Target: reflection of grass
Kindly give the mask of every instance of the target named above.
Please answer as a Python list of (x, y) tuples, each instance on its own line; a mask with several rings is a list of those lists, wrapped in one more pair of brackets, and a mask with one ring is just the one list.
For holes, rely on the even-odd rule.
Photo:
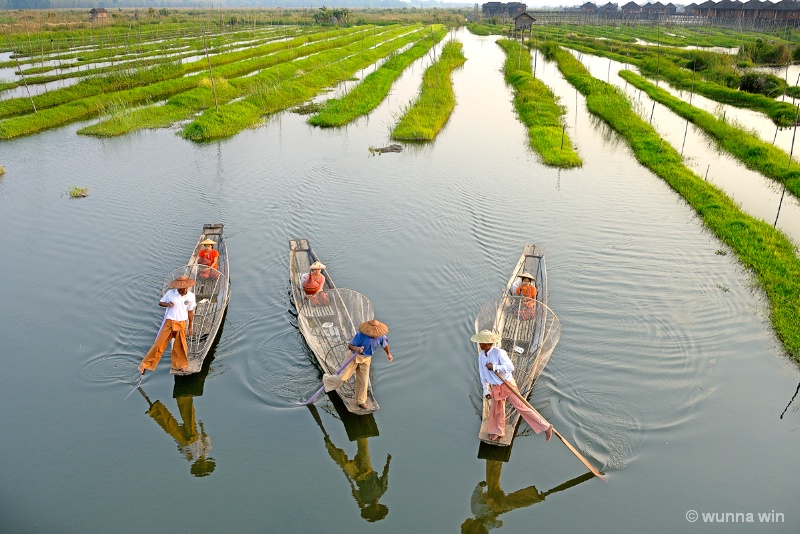
[(394, 82), (408, 65), (425, 54), (432, 46), (443, 38), (446, 32), (441, 25), (437, 25), (436, 29), (424, 37), (408, 50), (400, 54), (394, 55), (387, 60), (380, 68), (370, 74), (355, 88), (342, 98), (328, 100), (320, 112), (308, 121), (312, 125), (327, 127), (343, 126), (360, 116), (368, 114), (385, 98)]
[(429, 67), (424, 74), (420, 96), (412, 106), (408, 108), (391, 135), (392, 139), (412, 141), (428, 141), (434, 139), (449, 118), (455, 106), (455, 98), (452, 86), (451, 73), (454, 69), (462, 65), (466, 60), (462, 52), (462, 44), (455, 41), (449, 41), (443, 48), (439, 60)]
[(695, 174), (683, 164), (680, 154), (660, 137), (656, 131), (632, 110), (629, 99), (613, 86), (595, 78), (570, 54), (553, 43), (546, 43), (543, 48), (548, 58), (556, 61), (565, 78), (586, 97), (586, 104), (590, 112), (603, 120), (627, 141), (639, 162), (663, 179), (692, 206), (707, 227), (736, 254), (740, 262), (755, 275), (770, 304), (770, 320), (775, 332), (789, 355), (800, 363), (800, 324), (797, 319), (800, 315), (800, 258), (794, 245), (785, 235), (767, 223), (742, 212), (738, 205), (718, 189)]
[(88, 194), (89, 188), (76, 187), (72, 187), (68, 192), (70, 198), (83, 198), (89, 195)]
[(583, 162), (574, 149), (563, 122), (565, 108), (557, 103), (557, 98), (545, 84), (533, 77), (529, 49), (514, 41), (503, 39), (496, 41), (506, 53), (504, 68), (505, 80), (514, 90), (514, 105), (521, 122), (528, 128), (529, 144), (539, 155), (544, 164), (562, 168), (579, 167)]

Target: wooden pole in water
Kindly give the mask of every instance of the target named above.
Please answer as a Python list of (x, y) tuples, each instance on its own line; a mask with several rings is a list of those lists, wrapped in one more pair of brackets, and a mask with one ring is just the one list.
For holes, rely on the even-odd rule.
[(215, 109), (218, 113), (218, 103), (216, 91), (214, 78), (209, 55), (208, 54), (208, 48), (206, 42), (206, 36), (201, 25), (201, 32), (203, 39), (204, 50), (208, 63), (209, 72), (211, 80), (212, 90), (214, 98), (215, 104)]
[[(553, 427), (553, 432), (572, 453), (597, 477), (603, 479), (604, 477), (586, 458)], [(495, 370), (495, 373), (514, 395), (530, 409), (534, 411), (537, 415), (541, 416), (537, 410), (520, 394), (518, 390), (514, 387), (498, 373)]]
[(10, 48), (15, 58), (16, 63), (23, 81), (27, 93), (33, 107), (35, 113), (38, 113), (38, 111), (33, 100), (26, 80), (23, 71), (16, 53), (11, 43), (7, 28), (4, 25), (4, 31)]
[[(797, 128), (798, 118), (800, 118), (800, 106), (796, 106), (797, 108), (794, 128), (791, 146), (790, 149), (789, 160), (787, 165), (787, 169), (791, 167), (791, 165), (793, 154), (793, 149), (796, 136)], [(783, 188), (775, 220), (772, 226), (775, 228), (777, 224), (782, 205), (783, 200), (785, 196), (786, 186), (785, 181), (783, 187)]]

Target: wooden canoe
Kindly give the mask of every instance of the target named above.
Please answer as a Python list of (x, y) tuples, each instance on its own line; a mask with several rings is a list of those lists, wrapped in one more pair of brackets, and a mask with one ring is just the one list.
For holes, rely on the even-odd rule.
[[(476, 317), (475, 332), (487, 329), (501, 334), (502, 340), (498, 346), (507, 352), (515, 368), (513, 375), (521, 394), (527, 399), (532, 393), (535, 382), (549, 360), (551, 354), (560, 337), (560, 324), (558, 318), (547, 306), (547, 278), (543, 248), (527, 243), (520, 258), (514, 269), (501, 297), (483, 306)], [(517, 411), (508, 405), (506, 410), (507, 418), (505, 435), (498, 441), (488, 440), (489, 401), (483, 397), (482, 410), (482, 422), (479, 434), (481, 440), (491, 445), (506, 446), (511, 444), (521, 419)], [(513, 294), (524, 272), (534, 276), (537, 295), (532, 315), (527, 307), (528, 299)]]
[[(181, 375), (190, 375), (201, 371), (203, 363), (213, 344), (217, 340), (231, 294), (229, 274), (229, 257), (223, 232), (224, 224), (206, 224), (186, 266), (176, 269), (165, 278), (162, 287), (162, 294), (169, 290), (169, 283), (180, 275), (187, 276), (197, 282), (190, 290), (195, 294), (197, 305), (194, 311), (193, 335), (187, 337), (188, 349), (188, 370), (184, 372), (171, 369), (170, 374)], [(198, 254), (203, 247), (200, 243), (209, 238), (217, 243), (213, 248), (219, 252), (217, 269), (204, 265), (198, 264)]]
[[(326, 279), (323, 289), (330, 302), (325, 305), (314, 305), (307, 300), (301, 284), (301, 277), (308, 272), (310, 265), (316, 261), (321, 261), (313, 251), (307, 239), (292, 239), (290, 243), (290, 275), (292, 296), (297, 313), (298, 327), (324, 374), (334, 374), (351, 355), (347, 345), (357, 332), (358, 324), (374, 318), (373, 306), (365, 296), (353, 290), (336, 287), (327, 269), (321, 270)], [(357, 414), (369, 414), (379, 409), (370, 383), (368, 387), (367, 403), (370, 408), (366, 410), (359, 408), (355, 395), (355, 374), (336, 391), (348, 411)]]

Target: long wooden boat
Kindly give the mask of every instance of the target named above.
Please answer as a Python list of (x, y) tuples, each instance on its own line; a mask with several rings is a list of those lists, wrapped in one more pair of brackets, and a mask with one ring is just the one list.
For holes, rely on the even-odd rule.
[[(321, 270), (326, 279), (323, 289), (330, 302), (325, 305), (315, 305), (306, 300), (301, 281), (302, 276), (309, 272), (310, 265), (317, 261), (321, 261), (313, 251), (307, 239), (292, 239), (290, 243), (290, 275), (292, 296), (297, 313), (297, 323), (300, 331), (315, 357), (324, 374), (334, 374), (352, 354), (346, 346), (355, 335), (359, 324), (374, 318), (372, 303), (363, 295), (353, 290), (336, 287), (327, 269)], [(359, 407), (355, 395), (355, 374), (336, 391), (348, 411), (357, 414), (366, 414), (374, 412), (379, 406), (375, 399), (371, 383), (368, 387), (367, 404), (370, 408), (366, 410)]]
[[(502, 340), (498, 346), (507, 352), (515, 368), (513, 375), (521, 394), (526, 398), (530, 398), (536, 380), (544, 369), (560, 336), (560, 323), (557, 317), (547, 306), (547, 278), (544, 249), (532, 244), (526, 244), (501, 297), (483, 306), (476, 317), (475, 332), (487, 329), (501, 334)], [(507, 418), (505, 435), (498, 441), (488, 440), (489, 401), (483, 397), (482, 420), (479, 436), (481, 440), (491, 445), (506, 446), (511, 444), (521, 419), (517, 411), (508, 405), (506, 410)], [(533, 275), (537, 293), (535, 305), (531, 314), (528, 299), (513, 294), (521, 281), (520, 277), (524, 272)]]
[[(175, 270), (166, 277), (162, 286), (162, 294), (166, 293), (170, 282), (179, 276), (187, 276), (197, 282), (190, 290), (195, 293), (197, 305), (194, 311), (193, 335), (187, 337), (188, 351), (188, 370), (184, 372), (172, 369), (169, 373), (177, 375), (190, 375), (201, 371), (205, 359), (218, 336), (231, 295), (229, 272), (229, 257), (223, 232), (224, 226), (221, 222), (203, 225), (203, 230), (191, 255), (188, 264)], [(217, 269), (198, 263), (198, 256), (203, 247), (200, 243), (208, 238), (218, 243), (212, 247), (219, 252)]]

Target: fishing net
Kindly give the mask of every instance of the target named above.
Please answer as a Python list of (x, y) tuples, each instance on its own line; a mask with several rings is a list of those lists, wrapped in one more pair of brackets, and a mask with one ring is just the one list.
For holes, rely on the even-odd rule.
[(196, 307), (194, 311), (193, 336), (187, 336), (187, 342), (189, 351), (190, 371), (203, 358), (208, 351), (215, 338), (230, 296), (230, 283), (228, 277), (220, 271), (209, 266), (194, 264), (190, 264), (171, 271), (164, 279), (161, 288), (162, 295), (170, 290), (169, 284), (175, 279), (181, 276), (186, 276), (197, 283), (188, 290), (195, 294), (196, 302)]
[[(335, 374), (341, 366), (352, 354), (347, 348), (349, 341), (355, 336), (359, 324), (374, 318), (373, 304), (366, 297), (352, 289), (338, 289), (326, 290), (327, 304), (316, 305), (305, 303), (298, 312), (298, 325), (325, 374)], [(348, 398), (354, 398), (355, 377), (352, 377), (338, 389), (341, 396)]]
[(560, 338), (560, 322), (551, 309), (541, 302), (519, 296), (506, 296), (486, 304), (479, 310), (475, 322), (475, 331), (488, 330), (500, 334), (503, 338), (497, 346), (507, 352), (515, 368), (513, 375), (522, 394), (527, 398), (533, 390), (533, 385), (547, 364), (554, 349)]

